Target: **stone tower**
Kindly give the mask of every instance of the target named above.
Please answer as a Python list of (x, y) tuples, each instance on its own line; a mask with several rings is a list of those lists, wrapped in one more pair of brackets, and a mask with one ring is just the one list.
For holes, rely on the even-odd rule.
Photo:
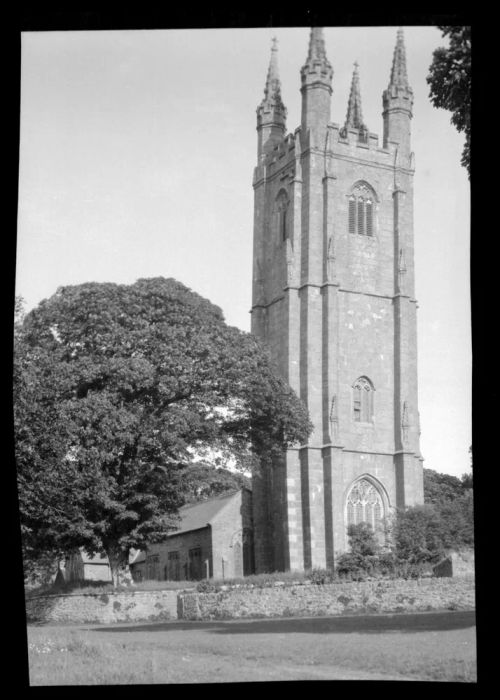
[(416, 303), (414, 291), (413, 218), (413, 156), (410, 145), (413, 94), (408, 82), (403, 31), (398, 31), (389, 83), (383, 94), (383, 142), (363, 123), (358, 65), (354, 69), (345, 125), (330, 123), (333, 70), (327, 58), (322, 28), (311, 28), (307, 59), (301, 71), (302, 121), (294, 133), (286, 135), (286, 109), (282, 101), (275, 39), (273, 43), (264, 97), (257, 110), (258, 157), (253, 184), (255, 195), (252, 330), (268, 347), (280, 372), (307, 405), (314, 429), (307, 444), (288, 450), (280, 462), (264, 463), (253, 479), (256, 571), (266, 571), (332, 566), (337, 554), (347, 549), (347, 525), (363, 521), (369, 522), (383, 540), (385, 518), (393, 509), (423, 502), (423, 473), (419, 442), (417, 383)]

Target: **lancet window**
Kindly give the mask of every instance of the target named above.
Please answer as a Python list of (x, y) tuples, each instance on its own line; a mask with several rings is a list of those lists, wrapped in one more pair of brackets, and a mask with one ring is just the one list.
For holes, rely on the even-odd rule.
[(354, 383), (352, 387), (353, 393), (353, 417), (355, 422), (371, 422), (373, 419), (373, 401), (374, 389), (373, 385), (367, 377), (359, 377)]
[(290, 235), (289, 226), (289, 217), (288, 212), (289, 200), (285, 191), (281, 190), (276, 200), (276, 217), (278, 237), (278, 241), (281, 242), (285, 241)]

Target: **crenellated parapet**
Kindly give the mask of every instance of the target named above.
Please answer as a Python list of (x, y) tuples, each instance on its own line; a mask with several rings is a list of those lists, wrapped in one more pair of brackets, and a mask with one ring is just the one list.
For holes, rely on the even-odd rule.
[(346, 128), (332, 122), (328, 127), (327, 149), (326, 155), (338, 158), (350, 159), (359, 163), (364, 162), (378, 165), (393, 170), (395, 165), (412, 173), (412, 165), (409, 161), (402, 164), (398, 158), (399, 146), (398, 142), (389, 141), (383, 146), (380, 142), (379, 134), (367, 131), (362, 137), (358, 128)]

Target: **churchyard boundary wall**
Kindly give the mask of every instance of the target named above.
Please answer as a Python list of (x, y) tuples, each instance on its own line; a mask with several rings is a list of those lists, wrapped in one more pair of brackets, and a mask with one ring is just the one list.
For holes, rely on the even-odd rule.
[(192, 590), (160, 590), (74, 595), (48, 595), (29, 598), (26, 602), (28, 623), (109, 623), (177, 620), (206, 620), (252, 618), (332, 616), (337, 615), (475, 609), (474, 578), (430, 578), (413, 580), (380, 580), (319, 585), (309, 583), (277, 584), (267, 587), (223, 586), (213, 592), (199, 593)]

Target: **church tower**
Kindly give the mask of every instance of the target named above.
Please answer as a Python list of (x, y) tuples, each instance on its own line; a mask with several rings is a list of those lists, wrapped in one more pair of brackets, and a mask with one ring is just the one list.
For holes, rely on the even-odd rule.
[(347, 549), (348, 524), (368, 521), (383, 540), (385, 519), (395, 509), (423, 502), (423, 473), (419, 442), (413, 238), (413, 157), (410, 144), (413, 93), (408, 83), (403, 31), (398, 31), (389, 83), (383, 94), (383, 143), (363, 123), (359, 67), (355, 64), (344, 126), (330, 122), (333, 70), (326, 53), (322, 28), (311, 28), (307, 59), (301, 70), (302, 122), (293, 134), (286, 135), (286, 109), (282, 101), (275, 39), (263, 99), (257, 110), (258, 155), (253, 184), (255, 194), (252, 331), (268, 347), (280, 372), (307, 405), (314, 428), (307, 444), (288, 450), (281, 461), (264, 462), (253, 480), (256, 571), (268, 571), (333, 566), (337, 555)]

